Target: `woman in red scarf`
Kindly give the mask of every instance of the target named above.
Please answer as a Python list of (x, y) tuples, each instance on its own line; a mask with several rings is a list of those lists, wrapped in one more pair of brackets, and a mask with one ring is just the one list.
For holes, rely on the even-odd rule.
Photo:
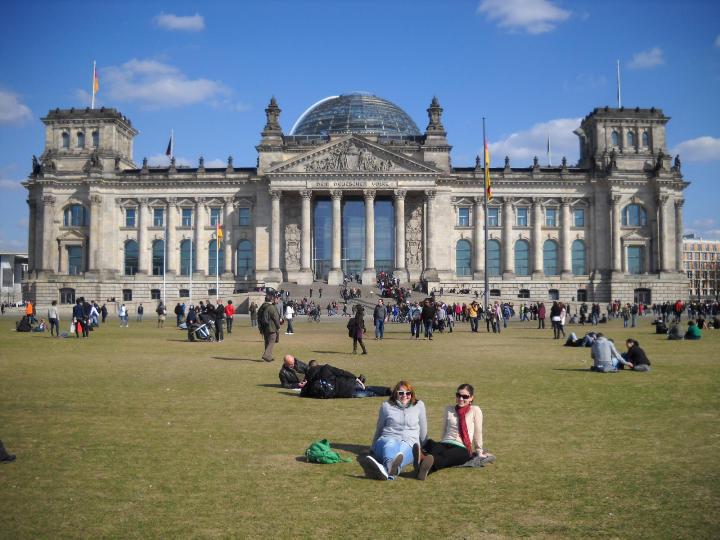
[(472, 458), (474, 454), (484, 458), (486, 454), (483, 449), (482, 425), (483, 417), (481, 409), (473, 405), (474, 395), (474, 388), (468, 384), (461, 384), (456, 390), (456, 404), (446, 407), (443, 423), (443, 437), (439, 443), (429, 439), (424, 447), (425, 453), (418, 444), (413, 449), (418, 480), (425, 480), (428, 474), (440, 469), (464, 464)]

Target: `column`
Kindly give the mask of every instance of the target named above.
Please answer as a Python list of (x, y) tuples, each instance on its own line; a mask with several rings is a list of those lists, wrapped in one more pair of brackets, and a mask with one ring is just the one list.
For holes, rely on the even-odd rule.
[(503, 204), (502, 248), (503, 268), (503, 277), (513, 277), (514, 273), (514, 258), (512, 238), (513, 218), (513, 200), (509, 197), (503, 197)]
[(343, 272), (341, 266), (342, 220), (341, 212), (342, 190), (331, 191), (332, 205), (332, 254), (331, 269), (328, 275), (328, 284), (333, 285), (340, 285), (343, 281)]
[(435, 258), (435, 211), (434, 206), (436, 194), (436, 190), (425, 190), (426, 198), (426, 216), (425, 225), (427, 229), (426, 234), (426, 257), (425, 268), (423, 272), (423, 278), (427, 281), (438, 281)]
[(138, 201), (137, 213), (138, 247), (138, 274), (151, 274), (150, 267), (151, 262), (146, 244), (147, 240), (147, 234), (146, 230), (147, 222), (147, 218), (146, 213), (148, 200), (145, 198), (140, 198)]
[(271, 204), (271, 246), (270, 269), (271, 272), (280, 272), (280, 206), (281, 192), (277, 190), (270, 190)]
[(192, 270), (201, 274), (207, 274), (208, 270), (207, 263), (207, 257), (203, 255), (204, 251), (203, 247), (204, 241), (204, 236), (202, 232), (205, 222), (203, 214), (204, 202), (204, 198), (197, 198), (195, 201), (194, 230), (193, 250), (192, 251), (195, 262), (195, 268)]
[(474, 279), (484, 279), (485, 267), (484, 252), (485, 248), (484, 237), (484, 197), (475, 197), (473, 211), (474, 222), (473, 239), (473, 263), (474, 261), (473, 276)]
[(99, 194), (92, 194), (90, 197), (90, 217), (87, 262), (87, 271), (93, 272), (98, 270), (99, 262), (98, 250), (101, 240), (101, 224), (100, 217), (102, 198)]
[(166, 239), (165, 253), (166, 257), (165, 268), (166, 275), (175, 275), (179, 274), (179, 253), (180, 247), (177, 238), (177, 201), (173, 198), (169, 198), (166, 207)]
[(664, 273), (670, 271), (670, 266), (669, 262), (670, 251), (668, 248), (669, 226), (667, 218), (667, 209), (668, 195), (663, 195), (658, 198), (659, 218), (659, 231), (660, 261), (660, 271)]
[(222, 224), (223, 232), (223, 238), (221, 248), (224, 252), (224, 266), (220, 269), (223, 274), (232, 274), (233, 270), (233, 245), (235, 236), (233, 236), (231, 218), (232, 204), (233, 200), (232, 197), (226, 197), (223, 201), (223, 220)]
[(42, 233), (42, 263), (41, 270), (52, 272), (57, 270), (54, 262), (56, 258), (57, 246), (54, 236), (54, 224), (53, 226), (56, 197), (49, 195), (44, 195), (42, 201), (43, 205), (42, 220), (43, 218)]
[(683, 221), (682, 208), (684, 203), (684, 199), (675, 199), (675, 231), (676, 235), (675, 240), (676, 255), (675, 268), (677, 272), (683, 272), (682, 263), (682, 257), (683, 243), (682, 239), (683, 235)]
[(543, 277), (543, 262), (542, 239), (542, 208), (541, 199), (537, 197), (532, 197), (532, 229), (531, 233), (532, 255), (532, 261), (533, 275), (537, 277)]
[(620, 195), (611, 195), (611, 216), (612, 238), (612, 272), (622, 272), (622, 255), (621, 236)]
[(561, 198), (561, 239), (561, 275), (572, 276), (571, 242), (570, 231), (571, 223), (570, 200), (569, 198)]
[(375, 262), (375, 239), (374, 202), (376, 194), (376, 190), (363, 190), (365, 209), (365, 266), (362, 279), (363, 283), (374, 284), (376, 279)]
[(34, 199), (27, 199), (26, 201), (29, 207), (28, 236), (28, 270), (33, 271), (37, 265), (37, 257), (35, 249), (36, 237), (36, 233), (37, 205)]
[(408, 280), (408, 275), (406, 267), (405, 240), (405, 204), (406, 190), (402, 189), (398, 189), (393, 192), (394, 196), (395, 226), (395, 268), (394, 277), (398, 277), (403, 282)]
[(311, 272), (311, 212), (312, 192), (308, 190), (299, 192), (302, 200), (301, 233), (301, 271), (307, 272)]
[(587, 265), (588, 274), (593, 275), (596, 269), (596, 262), (595, 241), (592, 234), (595, 224), (595, 201), (592, 197), (588, 202), (585, 212), (585, 232), (584, 237), (586, 248), (586, 254), (588, 258)]

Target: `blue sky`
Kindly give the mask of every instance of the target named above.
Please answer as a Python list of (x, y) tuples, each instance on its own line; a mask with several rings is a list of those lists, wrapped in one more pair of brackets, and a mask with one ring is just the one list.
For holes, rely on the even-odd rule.
[(720, 239), (720, 38), (720, 2), (517, 0), (432, 0), (164, 2), (140, 1), (109, 2), (11, 1), (4, 5), (0, 36), (0, 210), (5, 226), (0, 229), (0, 250), (26, 250), (27, 235), (26, 193), (19, 183), (29, 174), (32, 155), (43, 151), (43, 126), (39, 119), (51, 109), (89, 106), (92, 63), (96, 59), (101, 83), (96, 106), (116, 107), (141, 131), (135, 142), (135, 162), (161, 163), (171, 128), (175, 131), (177, 161), (191, 165), (204, 155), (207, 165), (233, 157), (235, 166), (254, 166), (265, 107), (273, 94), (282, 108), (281, 123), (286, 133), (306, 108), (323, 97), (358, 90), (372, 92), (403, 107), (423, 131), (428, 122), (425, 110), (435, 94), (445, 110), (443, 118), (456, 166), (471, 166), (482, 144), (482, 116), (486, 116), (494, 166), (508, 153), (515, 166), (528, 166), (536, 153), (544, 164), (545, 133), (551, 133), (553, 162), (566, 155), (572, 164), (577, 158), (577, 143), (572, 131), (594, 107), (616, 104), (615, 61), (622, 61), (622, 105), (661, 108), (672, 118), (668, 126), (668, 150), (681, 153), (684, 176), (693, 183), (686, 193), (685, 217), (686, 231)]

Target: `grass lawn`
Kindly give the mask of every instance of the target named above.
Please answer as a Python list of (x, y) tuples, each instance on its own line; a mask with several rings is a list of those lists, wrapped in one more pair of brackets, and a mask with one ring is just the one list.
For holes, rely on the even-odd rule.
[(388, 325), (385, 341), (368, 340), (369, 356), (351, 356), (344, 323), (297, 321), (295, 336), (282, 336), (274, 355), (279, 359), (287, 352), (365, 374), (370, 384), (392, 385), (403, 377), (413, 382), (427, 407), (430, 437), (440, 437), (442, 407), (453, 402), (456, 385), (466, 381), (476, 386), (476, 402), (485, 412), (484, 446), (497, 455), (497, 462), (484, 468), (443, 470), (421, 483), (408, 475), (393, 482), (366, 481), (358, 464), (316, 465), (304, 463), (303, 452), (312, 440), (327, 437), (344, 456), (354, 457), (369, 445), (381, 399), (305, 400), (277, 386), (280, 362), (260, 363), (261, 339), (245, 319), (236, 320), (236, 330), (221, 343), (190, 343), (175, 328), (156, 329), (153, 320), (121, 330), (115, 318), (88, 339), (52, 339), (46, 334), (15, 334), (13, 318), (0, 318), (0, 437), (18, 461), (0, 465), (0, 487), (4, 507), (0, 514), (0, 538), (116, 537), (123, 538), (235, 537), (268, 538), (512, 538), (517, 537), (716, 538), (720, 537), (720, 331), (707, 331), (700, 342), (668, 342), (645, 319), (637, 329), (623, 329), (620, 321), (599, 327), (620, 345), (628, 335), (638, 339), (653, 363), (653, 372), (604, 374), (589, 373), (589, 349), (563, 348), (549, 330), (537, 331), (532, 323), (514, 323), (500, 335), (471, 334), (465, 324), (431, 342), (409, 340), (406, 325)]

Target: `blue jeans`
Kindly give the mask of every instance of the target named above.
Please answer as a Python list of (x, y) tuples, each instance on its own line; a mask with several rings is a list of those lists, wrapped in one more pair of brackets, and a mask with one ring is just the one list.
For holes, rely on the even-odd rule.
[(287, 320), (286, 318), (287, 324), (287, 333), (294, 333), (293, 322), (293, 318), (288, 318)]
[(433, 321), (431, 320), (427, 320), (427, 319), (423, 321), (425, 337), (430, 338), (432, 338), (433, 330)]
[(476, 317), (471, 317), (470, 320), (471, 332), (477, 332), (478, 330), (478, 318)]
[(421, 325), (420, 321), (411, 320), (411, 336), (418, 338), (419, 338), (420, 329)]
[(375, 322), (375, 337), (378, 338), (383, 338), (384, 336), (384, 319), (376, 319)]
[[(393, 437), (380, 437), (375, 443), (372, 448), (372, 453), (384, 467), (388, 470), (392, 462), (398, 454), (403, 454), (403, 461), (401, 465), (400, 470), (413, 462), (413, 456), (412, 447), (408, 444), (401, 440)], [(393, 477), (388, 477), (392, 479)]]

